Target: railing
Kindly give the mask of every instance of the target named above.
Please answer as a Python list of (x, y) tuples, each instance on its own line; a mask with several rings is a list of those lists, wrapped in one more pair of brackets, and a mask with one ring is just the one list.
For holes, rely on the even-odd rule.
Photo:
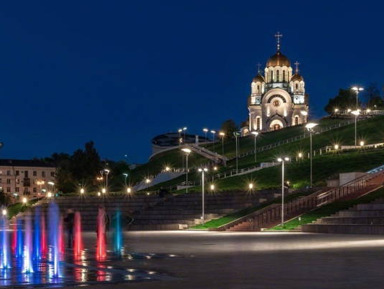
[[(284, 215), (286, 219), (289, 219), (297, 216), (303, 213), (325, 205), (342, 199), (355, 198), (383, 185), (384, 177), (384, 171), (378, 171), (380, 172), (365, 175), (342, 186), (325, 191), (318, 191), (308, 196), (299, 198), (288, 202), (284, 205)], [(281, 204), (271, 204), (269, 206), (233, 221), (218, 228), (218, 230), (227, 230), (244, 222), (249, 222), (250, 227), (255, 231), (264, 227), (271, 226), (278, 224), (281, 219), (281, 215), (282, 211)]]

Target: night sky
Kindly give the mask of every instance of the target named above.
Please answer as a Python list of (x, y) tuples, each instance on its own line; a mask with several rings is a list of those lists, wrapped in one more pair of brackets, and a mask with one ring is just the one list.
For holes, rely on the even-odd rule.
[(187, 126), (189, 133), (201, 133), (203, 127), (218, 129), (224, 120), (233, 119), (238, 123), (247, 119), (247, 98), (250, 92), (250, 83), (257, 70), (257, 63), (265, 64), (267, 59), (276, 52), (275, 32), (279, 31), (283, 34), (281, 50), (293, 62), (298, 61), (310, 98), (310, 110), (313, 118), (321, 117), (328, 99), (337, 95), (338, 89), (357, 84), (364, 86), (376, 82), (382, 88), (384, 60), (383, 14), (384, 4), (375, 1), (296, 1), (117, 1), (3, 1), (0, 5), (0, 89), (1, 103), (0, 140), (4, 142), (0, 157), (24, 159), (49, 156), (55, 152), (71, 153), (92, 139), (102, 158), (122, 160), (126, 154), (129, 163), (146, 162), (151, 152), (150, 140), (153, 136)]

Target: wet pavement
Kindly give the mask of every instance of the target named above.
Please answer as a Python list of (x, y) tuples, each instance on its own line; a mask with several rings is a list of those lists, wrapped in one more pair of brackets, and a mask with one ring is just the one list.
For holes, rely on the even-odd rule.
[[(151, 289), (194, 288), (246, 288), (304, 288), (309, 289), (332, 288), (384, 288), (382, 269), (384, 265), (384, 236), (342, 235), (288, 233), (232, 233), (177, 231), (173, 232), (129, 232), (124, 235), (125, 246), (122, 258), (109, 252), (106, 259), (102, 261), (97, 260), (95, 252), (95, 233), (84, 233), (84, 247), (87, 248), (82, 259), (75, 262), (69, 253), (62, 264), (64, 273), (62, 280), (51, 279), (44, 283), (47, 287), (69, 287), (87, 285), (91, 288), (109, 288), (113, 282), (113, 288)], [(19, 273), (12, 277), (8, 276), (8, 281), (19, 280), (19, 285), (26, 284), (20, 278), (25, 275)], [(6, 285), (2, 275), (0, 287)]]

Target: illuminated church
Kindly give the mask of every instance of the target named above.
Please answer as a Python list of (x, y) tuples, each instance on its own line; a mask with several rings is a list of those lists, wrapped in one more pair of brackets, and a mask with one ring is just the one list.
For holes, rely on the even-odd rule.
[(277, 38), (277, 52), (268, 59), (263, 75), (260, 69), (260, 64), (258, 73), (253, 79), (251, 85), (251, 94), (248, 99), (249, 121), (249, 131), (267, 131), (276, 130), (291, 126), (303, 124), (307, 122), (308, 108), (308, 98), (305, 92), (305, 83), (303, 78), (299, 73), (298, 62), (295, 63), (296, 67), (294, 73), (289, 59), (280, 51), (280, 40), (282, 34), (278, 33), (274, 36)]

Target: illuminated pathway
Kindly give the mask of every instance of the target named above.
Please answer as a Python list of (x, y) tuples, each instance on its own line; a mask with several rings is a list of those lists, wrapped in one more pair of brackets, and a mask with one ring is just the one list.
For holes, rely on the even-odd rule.
[[(275, 289), (300, 288), (310, 289), (325, 288), (383, 288), (382, 271), (384, 267), (384, 236), (342, 235), (287, 233), (226, 233), (204, 232), (132, 232), (125, 235), (125, 241), (128, 246), (127, 250), (131, 252), (175, 254), (174, 258), (158, 258), (116, 262), (115, 265), (121, 267), (130, 267), (146, 270), (152, 270), (174, 277), (167, 280), (114, 285), (114, 288), (154, 288), (161, 289), (184, 288), (221, 288), (271, 288)], [(86, 234), (84, 242), (94, 242), (93, 238)], [(92, 288), (103, 288), (103, 285), (97, 286), (93, 285)]]

